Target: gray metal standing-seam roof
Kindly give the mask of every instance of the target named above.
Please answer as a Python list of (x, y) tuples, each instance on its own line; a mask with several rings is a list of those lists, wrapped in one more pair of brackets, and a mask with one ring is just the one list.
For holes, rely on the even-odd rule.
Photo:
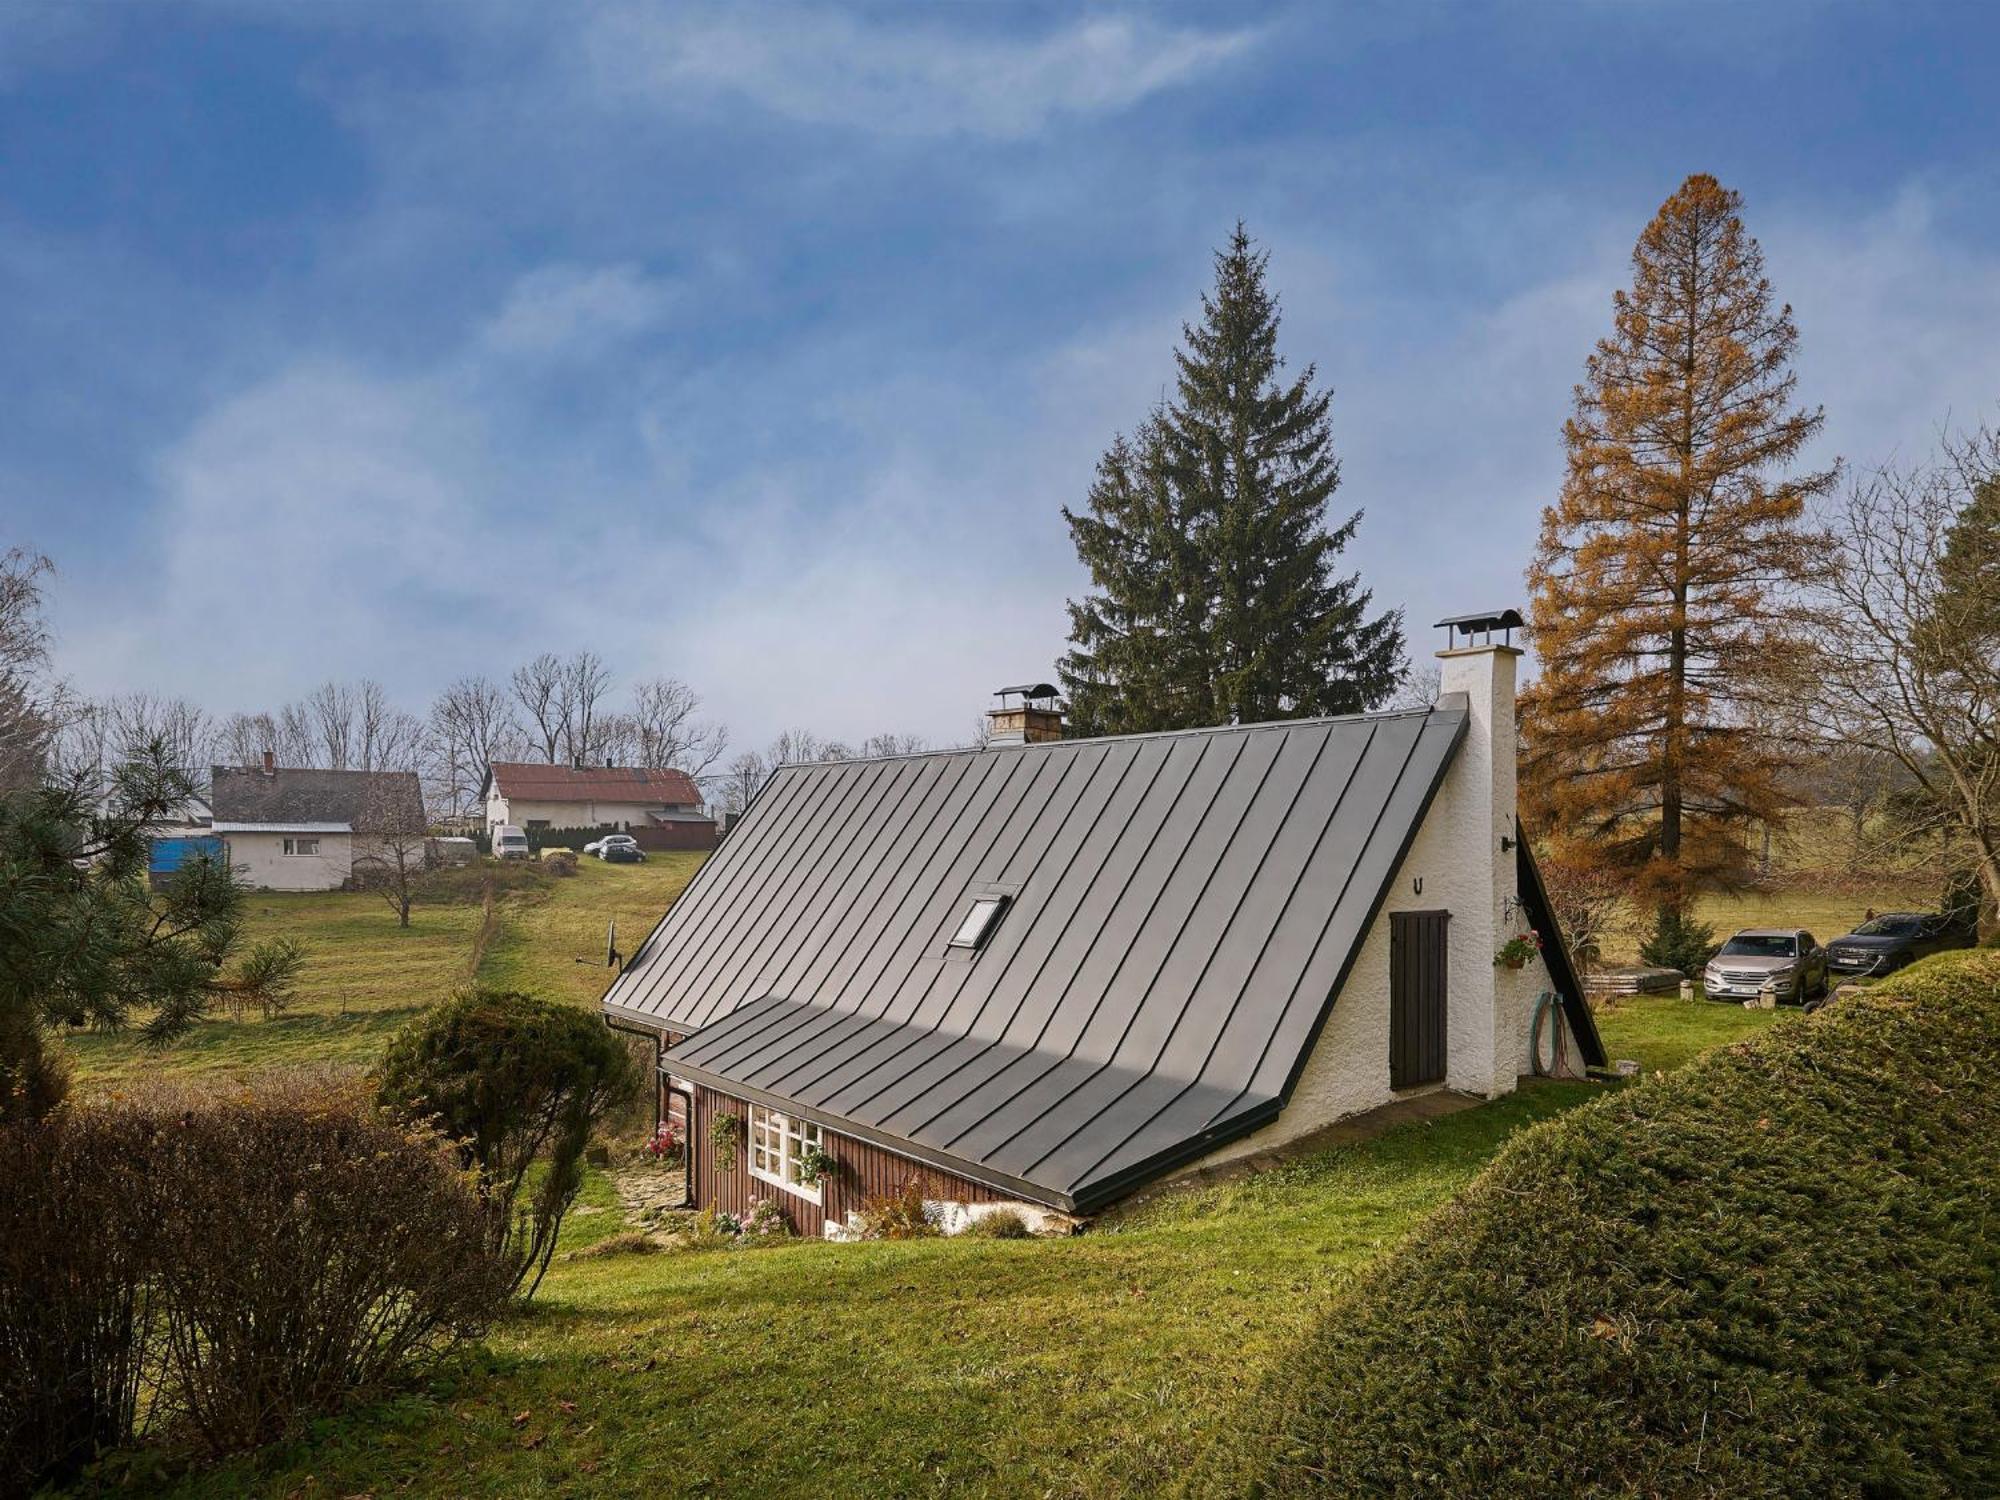
[[(1467, 728), (1461, 695), (1424, 711), (782, 767), (605, 995), (610, 1016), (688, 1035), (665, 1055), (673, 1072), (1037, 1200), (1086, 1211), (1276, 1115), (1290, 1091), (1391, 878)], [(976, 953), (949, 946), (975, 897), (998, 895), (1008, 903)]]

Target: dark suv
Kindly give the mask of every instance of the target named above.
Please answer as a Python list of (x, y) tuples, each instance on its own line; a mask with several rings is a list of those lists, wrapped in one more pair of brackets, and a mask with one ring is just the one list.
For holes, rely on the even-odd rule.
[(1934, 952), (1973, 946), (1973, 938), (1963, 924), (1936, 913), (1885, 913), (1867, 920), (1850, 933), (1832, 940), (1827, 946), (1830, 972), (1844, 976), (1868, 976), (1888, 974)]

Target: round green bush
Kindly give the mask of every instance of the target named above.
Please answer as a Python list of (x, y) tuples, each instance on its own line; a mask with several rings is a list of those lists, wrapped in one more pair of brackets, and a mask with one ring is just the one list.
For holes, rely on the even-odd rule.
[[(561, 1222), (581, 1186), (584, 1154), (597, 1123), (629, 1102), (639, 1080), (627, 1049), (593, 1012), (515, 992), (473, 988), (428, 1012), (392, 1040), (381, 1067), (381, 1102), (410, 1117), (432, 1123), (456, 1144), (463, 1167), (476, 1171), (482, 1195), (494, 1206), (496, 1250), (510, 1260), (531, 1297), (552, 1255)], [(525, 1205), (518, 1202), (532, 1171), (537, 1171)]]
[(2000, 1010), (2000, 956), (1967, 953), (1926, 961), (1892, 982), (1523, 1133), (1475, 1183), (1339, 1304), (1271, 1387), (1259, 1417), (1221, 1449), (1198, 1488), (1256, 1495), (1889, 1496), (2000, 1494)]

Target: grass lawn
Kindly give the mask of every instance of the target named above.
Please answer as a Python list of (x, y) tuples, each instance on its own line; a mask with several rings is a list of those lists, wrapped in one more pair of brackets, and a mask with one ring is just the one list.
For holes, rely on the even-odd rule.
[(481, 965), (480, 978), (486, 984), (594, 1005), (613, 976), (602, 966), (607, 926), (615, 917), (619, 950), (629, 957), (697, 871), (705, 855), (692, 852), (652, 852), (643, 865), (611, 865), (590, 857), (580, 858), (575, 878), (555, 881), (544, 898), (503, 908), (504, 920)]
[[(81, 1089), (110, 1088), (146, 1077), (242, 1074), (301, 1064), (366, 1064), (376, 1059), (389, 1035), (413, 1015), (472, 979), (484, 913), (474, 884), (468, 880), (458, 899), (420, 901), (406, 930), (379, 896), (367, 893), (253, 893), (246, 901), (246, 942), (287, 935), (303, 943), (307, 956), (297, 998), (281, 1017), (209, 1018), (167, 1049), (152, 1050), (136, 1034), (77, 1033), (66, 1038)], [(605, 923), (616, 914), (621, 948), (629, 954), (699, 867), (700, 854), (652, 855), (646, 864), (615, 866), (584, 858), (575, 877), (501, 891), (495, 902), (495, 924), (478, 963), (478, 980), (590, 1005), (609, 981), (602, 963)]]
[[(1602, 1085), (1537, 1084), (1481, 1108), (1395, 1130), (1252, 1178), (1156, 1199), (1110, 1230), (1054, 1242), (937, 1241), (589, 1258), (557, 1262), (533, 1311), (506, 1319), (483, 1352), (430, 1388), (319, 1425), (309, 1441), (187, 1480), (175, 1493), (188, 1497), (413, 1493), (468, 1496), (662, 1494), (863, 1496), (940, 1494), (1143, 1495), (1169, 1488), (1302, 1336), (1333, 1292), (1473, 1176), (1515, 1130), (1597, 1096)], [(1610, 1052), (1663, 1066), (1772, 1022), (1770, 1013), (1649, 998), (1627, 1002), (1602, 1020)], [(574, 1250), (621, 1227), (607, 1182), (597, 1177), (565, 1238)]]

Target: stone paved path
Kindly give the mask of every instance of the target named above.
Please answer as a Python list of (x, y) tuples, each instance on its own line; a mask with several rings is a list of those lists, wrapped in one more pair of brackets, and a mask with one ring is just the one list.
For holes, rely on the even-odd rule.
[(648, 1162), (613, 1167), (610, 1176), (632, 1227), (664, 1242), (674, 1237), (689, 1212), (680, 1207), (684, 1197), (684, 1176), (680, 1165), (666, 1166)]

